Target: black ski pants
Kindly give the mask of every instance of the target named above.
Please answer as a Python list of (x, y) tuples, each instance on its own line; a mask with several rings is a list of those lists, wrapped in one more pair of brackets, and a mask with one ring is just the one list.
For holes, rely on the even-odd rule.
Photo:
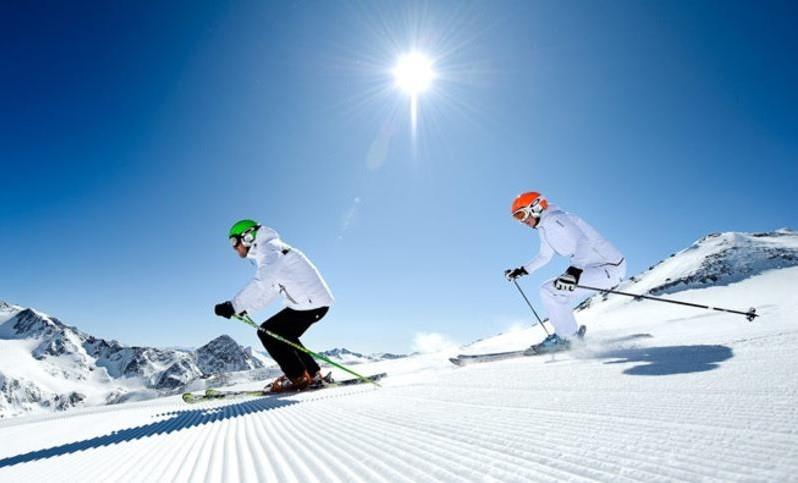
[[(312, 376), (321, 369), (312, 356), (270, 336), (262, 331), (258, 331), (258, 336), (266, 350), (279, 366), (286, 376), (292, 380), (302, 375), (305, 370)], [(261, 324), (262, 328), (279, 335), (290, 341), (302, 346), (299, 337), (304, 334), (310, 326), (325, 316), (330, 307), (321, 307), (317, 309), (302, 311), (298, 311), (287, 307)]]

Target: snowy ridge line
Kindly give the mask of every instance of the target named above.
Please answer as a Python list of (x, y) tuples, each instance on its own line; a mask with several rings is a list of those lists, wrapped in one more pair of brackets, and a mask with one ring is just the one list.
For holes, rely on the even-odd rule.
[(62, 322), (58, 319), (33, 309), (3, 311), (0, 329), (0, 418), (35, 413), (62, 411), (76, 407), (106, 405), (139, 399), (149, 399), (179, 392), (187, 383), (203, 387), (228, 383), (232, 380), (249, 379), (266, 376), (261, 360), (252, 357), (252, 351), (239, 346), (231, 337), (223, 335), (194, 351), (137, 346), (127, 346), (116, 341), (94, 337)]
[[(643, 295), (665, 296), (688, 290), (731, 285), (770, 272), (798, 266), (798, 232), (785, 228), (769, 232), (752, 233), (742, 232), (724, 232), (705, 235), (686, 248), (673, 253), (668, 257), (652, 265), (646, 270), (622, 282), (615, 289)], [(607, 303), (617, 305), (623, 296), (599, 293), (587, 299), (578, 306), (579, 310)], [(740, 310), (757, 305), (748, 302)]]

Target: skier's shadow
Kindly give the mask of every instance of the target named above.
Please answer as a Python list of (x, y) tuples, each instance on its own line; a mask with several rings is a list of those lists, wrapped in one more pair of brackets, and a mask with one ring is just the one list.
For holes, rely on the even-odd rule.
[(158, 422), (117, 431), (101, 436), (0, 459), (0, 468), (27, 462), (69, 454), (89, 449), (96, 448), (162, 434), (166, 434), (192, 427), (238, 417), (254, 413), (262, 412), (292, 405), (299, 402), (273, 397), (265, 397), (234, 404), (210, 408), (182, 410), (159, 414), (155, 417), (168, 417)]
[(694, 345), (690, 346), (649, 347), (613, 349), (605, 351), (595, 355), (599, 358), (612, 359), (605, 364), (617, 364), (640, 363), (624, 370), (623, 374), (634, 375), (655, 376), (709, 371), (720, 367), (720, 363), (733, 357), (733, 352), (731, 348), (721, 345)]

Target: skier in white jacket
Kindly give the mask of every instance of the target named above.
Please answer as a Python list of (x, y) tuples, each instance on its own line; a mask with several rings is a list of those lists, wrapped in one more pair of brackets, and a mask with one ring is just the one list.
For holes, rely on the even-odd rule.
[[(302, 252), (282, 241), (277, 232), (252, 220), (241, 220), (231, 227), (229, 237), (233, 247), (241, 258), (248, 258), (258, 268), (254, 277), (232, 300), (215, 305), (215, 314), (230, 319), (234, 314), (253, 313), (266, 307), (278, 296), (282, 296), (285, 308), (264, 322), (261, 327), (300, 345), (299, 337), (313, 324), (325, 316), (334, 300), (329, 288), (317, 269)], [(270, 391), (277, 392), (304, 389), (322, 379), (320, 368), (311, 356), (258, 330), (258, 335), (264, 347), (285, 373), (271, 384)]]
[(555, 253), (570, 258), (570, 265), (565, 273), (554, 279), (548, 280), (541, 286), (540, 295), (555, 331), (541, 343), (533, 346), (534, 352), (542, 353), (568, 349), (570, 345), (569, 338), (576, 334), (578, 327), (571, 307), (575, 299), (582, 297), (591, 292), (576, 286), (583, 285), (600, 288), (611, 288), (622, 280), (626, 272), (626, 262), (621, 253), (591, 226), (576, 215), (566, 212), (551, 204), (537, 192), (527, 192), (516, 197), (511, 208), (513, 218), (540, 232), (540, 250), (538, 255), (526, 265), (504, 271), (508, 281), (533, 273), (548, 263)]

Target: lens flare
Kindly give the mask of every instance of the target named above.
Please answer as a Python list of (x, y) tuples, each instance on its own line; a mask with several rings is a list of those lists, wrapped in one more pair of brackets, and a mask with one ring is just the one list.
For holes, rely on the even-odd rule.
[(397, 87), (411, 96), (416, 96), (424, 92), (429, 88), (436, 76), (433, 67), (432, 61), (425, 55), (417, 52), (414, 52), (401, 56), (393, 70), (394, 79)]

